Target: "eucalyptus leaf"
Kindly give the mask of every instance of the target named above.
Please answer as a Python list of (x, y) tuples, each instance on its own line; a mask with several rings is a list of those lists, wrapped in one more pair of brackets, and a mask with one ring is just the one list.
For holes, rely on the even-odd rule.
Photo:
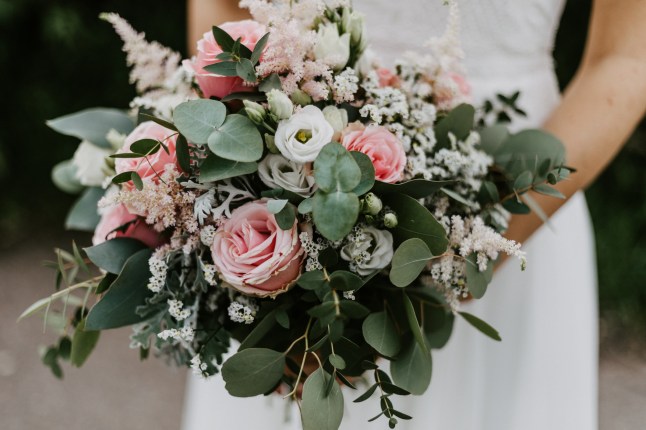
[(390, 372), (394, 382), (414, 395), (420, 395), (424, 394), (430, 385), (432, 374), (432, 362), (431, 355), (425, 353), (416, 341), (411, 341), (404, 349), (395, 360), (390, 362)]
[(362, 177), (361, 171), (354, 157), (340, 144), (333, 142), (323, 147), (316, 159), (314, 163), (314, 176), (319, 189), (327, 193), (336, 192), (341, 192), (348, 193), (352, 191), (360, 184)]
[(419, 275), (423, 271), (427, 264), (433, 256), (433, 255), (424, 241), (417, 238), (412, 238), (405, 241), (398, 247), (393, 256), (389, 278), (392, 283), (398, 287), (405, 287), (411, 284)]
[(319, 270), (312, 270), (314, 271), (305, 272), (301, 274), (297, 280), (297, 284), (302, 288), (308, 290), (315, 290), (320, 288), (326, 285), (327, 281), (323, 272)]
[(283, 375), (285, 364), (285, 355), (281, 352), (274, 351), (270, 349), (260, 348), (251, 348), (238, 352), (225, 361), (221, 369), (223, 379), (226, 383), (225, 387), (231, 396), (240, 397), (250, 397), (264, 394), (271, 390), (280, 380)]
[(147, 248), (145, 244), (135, 239), (122, 237), (124, 238), (115, 238), (91, 247), (83, 248), (91, 262), (100, 268), (114, 274), (118, 274), (122, 271), (125, 264), (128, 259), (135, 254), (140, 251)]
[(71, 346), (70, 361), (73, 366), (77, 367), (81, 367), (94, 349), (98, 341), (100, 335), (99, 331), (85, 330), (85, 320), (81, 320), (77, 325), (74, 333)]
[(363, 285), (363, 281), (360, 277), (353, 273), (346, 271), (342, 270), (338, 270), (330, 273), (330, 283), (331, 287), (337, 290), (342, 291), (350, 291), (355, 290), (359, 288)]
[(496, 124), (479, 130), (478, 130), (480, 137), (480, 148), (492, 156), (504, 141), (508, 138), (510, 134), (507, 127), (502, 124)]
[(177, 106), (173, 113), (173, 120), (180, 133), (193, 143), (201, 145), (206, 143), (213, 132), (225, 122), (226, 114), (226, 108), (224, 104), (218, 101), (207, 99), (199, 99), (185, 102)]
[(361, 173), (361, 178), (359, 184), (354, 188), (353, 192), (359, 196), (360, 196), (370, 191), (373, 187), (375, 183), (375, 171), (374, 166), (371, 160), (367, 155), (357, 151), (350, 151), (350, 153), (353, 157), (359, 168)]
[(343, 239), (353, 228), (358, 218), (360, 207), (359, 197), (353, 193), (335, 192), (329, 194), (319, 191), (313, 197), (312, 211), (314, 223), (321, 234), (328, 239), (334, 241)]
[(224, 123), (213, 131), (208, 138), (208, 145), (210, 150), (217, 156), (227, 159), (240, 162), (251, 162), (259, 160), (262, 156), (264, 147), (262, 136), (252, 121), (247, 117), (237, 114), (233, 114), (226, 117)]
[(75, 202), (67, 216), (64, 228), (89, 232), (93, 233), (100, 220), (100, 216), (98, 212), (98, 201), (105, 195), (105, 190), (100, 187), (88, 187), (83, 193), (79, 199)]
[(282, 90), (282, 84), (279, 75), (275, 73), (272, 73), (260, 83), (258, 87), (259, 91), (266, 93), (274, 89)]
[(403, 294), (403, 303), (408, 323), (414, 338), (424, 353), (430, 355), (430, 351), (425, 341), (424, 335), (418, 322), (414, 306), (413, 306), (412, 302), (407, 294)]
[(144, 321), (148, 316), (139, 315), (136, 311), (138, 307), (146, 304), (146, 300), (153, 294), (147, 287), (151, 274), (147, 263), (152, 253), (152, 249), (144, 249), (137, 252), (126, 261), (122, 271), (102, 298), (93, 307), (87, 317), (85, 328), (89, 330), (101, 330), (115, 328), (134, 324)]
[(293, 228), (296, 221), (297, 210), (295, 206), (291, 203), (287, 203), (275, 216), (276, 221), (279, 227), (283, 230), (289, 230)]
[(270, 33), (267, 33), (257, 42), (254, 48), (250, 59), (252, 64), (255, 65), (257, 64), (261, 57), (265, 47), (266, 46), (269, 39)]
[[(343, 418), (344, 406), (343, 396), (340, 387), (333, 381), (333, 377), (321, 368), (319, 368), (308, 377), (303, 386), (302, 415), (303, 430), (337, 430), (340, 426)], [(326, 388), (330, 382), (332, 380), (331, 391), (327, 392)]]
[(397, 355), (401, 348), (400, 336), (394, 324), (386, 312), (371, 313), (364, 321), (362, 325), (362, 330), (364, 338), (368, 344), (372, 347), (379, 353), (387, 357), (393, 357)]
[(217, 75), (231, 77), (238, 77), (238, 72), (237, 67), (238, 63), (235, 61), (221, 61), (219, 62), (205, 66), (203, 69), (208, 72)]
[(254, 65), (249, 59), (243, 58), (236, 64), (236, 72), (239, 77), (248, 82), (257, 82), (257, 77), (255, 72)]
[(494, 265), (493, 261), (488, 261), (486, 270), (481, 272), (477, 261), (477, 253), (471, 253), (466, 260), (466, 270), (467, 286), (471, 294), (474, 298), (479, 299), (483, 297), (486, 291), (487, 287), (491, 281), (493, 276)]
[(213, 182), (244, 175), (251, 174), (257, 171), (258, 165), (254, 162), (241, 162), (224, 159), (213, 154), (209, 154), (200, 167), (200, 172), (199, 181), (202, 183), (209, 182)]
[(76, 176), (77, 168), (72, 164), (72, 160), (65, 160), (55, 165), (51, 173), (51, 178), (54, 184), (61, 190), (70, 194), (76, 194), (83, 190), (84, 186), (79, 181)]
[(283, 210), (285, 207), (289, 202), (290, 201), (286, 200), (273, 199), (268, 201), (267, 202), (267, 208), (270, 213), (275, 214), (276, 214)]
[(415, 199), (421, 199), (432, 195), (440, 190), (441, 188), (454, 183), (454, 181), (433, 181), (422, 179), (412, 179), (414, 180), (405, 181), (400, 183), (394, 184), (376, 181), (372, 190), (376, 194), (380, 195), (385, 194), (405, 194)]
[(513, 187), (517, 192), (523, 192), (527, 190), (531, 186), (533, 182), (533, 176), (531, 171), (522, 172), (515, 180)]
[(529, 171), (533, 173), (537, 182), (545, 181), (547, 175), (540, 175), (538, 170), (544, 170), (543, 163), (548, 160), (549, 168), (546, 170), (551, 170), (561, 165), (565, 162), (565, 150), (563, 144), (556, 138), (547, 132), (540, 130), (525, 130), (510, 136), (499, 146), (494, 155), (495, 163), (501, 166), (512, 177), (516, 177), (525, 171)]
[(235, 41), (226, 31), (221, 28), (217, 26), (212, 26), (212, 32), (215, 40), (223, 52), (231, 52), (234, 46)]
[(298, 206), (298, 211), (300, 214), (304, 214), (311, 213), (313, 209), (313, 199), (311, 198), (307, 198), (302, 201)]
[(182, 171), (185, 173), (191, 174), (192, 172), (191, 165), (189, 148), (188, 143), (186, 139), (183, 135), (179, 135), (176, 142), (176, 153), (178, 164)]
[(450, 142), (449, 137), (449, 133), (453, 134), (458, 140), (463, 140), (468, 137), (474, 126), (475, 114), (475, 110), (472, 105), (465, 104), (461, 104), (448, 113), (447, 116), (440, 120), (435, 127), (435, 132), (437, 140), (437, 144), (439, 148), (444, 148), (449, 146)]
[(114, 130), (122, 134), (127, 135), (134, 129), (135, 125), (131, 118), (123, 111), (115, 109), (105, 108), (92, 108), (47, 121), (48, 126), (59, 133), (70, 136), (76, 137), (82, 140), (86, 140), (102, 148), (111, 149), (112, 147), (106, 137), (110, 130)]
[(473, 315), (466, 312), (458, 312), (467, 322), (484, 334), (494, 340), (498, 341), (502, 340), (498, 332), (490, 325), (479, 318)]
[(259, 319), (259, 321), (254, 328), (241, 343), (238, 349), (240, 351), (251, 348), (257, 345), (274, 327), (276, 323), (276, 317), (277, 309), (275, 309), (270, 312), (263, 318)]
[(533, 186), (533, 190), (541, 194), (545, 195), (562, 199), (566, 198), (565, 197), (561, 192), (554, 188), (553, 188), (546, 184), (537, 184)]

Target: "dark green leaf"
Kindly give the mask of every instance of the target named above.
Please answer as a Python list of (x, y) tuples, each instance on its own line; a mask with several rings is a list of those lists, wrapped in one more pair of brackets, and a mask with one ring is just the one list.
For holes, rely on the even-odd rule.
[(430, 355), (430, 351), (425, 341), (425, 338), (418, 321), (415, 309), (408, 295), (403, 293), (403, 303), (405, 310), (408, 323), (414, 338), (424, 353)]
[(74, 366), (81, 367), (93, 350), (97, 343), (100, 335), (100, 331), (85, 330), (85, 320), (82, 320), (77, 326), (74, 333), (71, 348), (70, 362)]
[(140, 120), (148, 121), (152, 121), (162, 126), (163, 127), (173, 131), (178, 131), (174, 124), (163, 119), (154, 116), (149, 114), (140, 112), (139, 114)]
[(270, 33), (266, 33), (260, 40), (259, 39), (255, 46), (250, 59), (252, 64), (255, 65), (257, 64), (269, 39)]
[(363, 281), (360, 277), (353, 273), (346, 271), (338, 270), (330, 274), (330, 281), (331, 287), (337, 290), (344, 291), (351, 291), (357, 289), (363, 285)]
[(131, 179), (136, 189), (140, 191), (143, 189), (143, 182), (140, 176), (136, 171), (132, 171), (131, 174)]
[(448, 113), (446, 117), (439, 121), (435, 128), (435, 132), (437, 140), (438, 147), (443, 148), (448, 147), (450, 143), (448, 135), (451, 133), (459, 140), (463, 140), (468, 137), (474, 126), (475, 110), (471, 105), (465, 104), (461, 104)]
[(326, 388), (333, 377), (323, 370), (319, 368), (309, 376), (305, 382), (303, 389), (302, 412), (302, 418), (303, 430), (338, 430), (343, 418), (344, 406), (343, 396), (338, 384), (332, 381), (331, 391), (326, 394)]
[(467, 286), (471, 294), (474, 298), (479, 299), (483, 297), (489, 284), (492, 281), (494, 265), (493, 261), (488, 261), (487, 267), (485, 271), (481, 272), (478, 266), (476, 253), (471, 253), (466, 260), (466, 270)]
[(160, 142), (154, 139), (142, 139), (132, 143), (130, 147), (130, 151), (134, 153), (147, 155), (156, 153), (161, 147)]
[(248, 82), (256, 82), (257, 78), (253, 63), (249, 59), (243, 58), (236, 64), (236, 72), (239, 77)]
[(452, 199), (468, 207), (470, 207), (475, 209), (476, 208), (475, 204), (465, 198), (458, 193), (450, 189), (446, 188), (442, 188), (441, 191)]
[(359, 303), (355, 301), (349, 300), (343, 300), (340, 304), (340, 308), (343, 313), (344, 314), (353, 319), (361, 319), (367, 316), (371, 312), (368, 308)]
[(264, 318), (260, 319), (256, 326), (247, 336), (241, 343), (238, 349), (240, 351), (250, 348), (256, 345), (260, 341), (273, 329), (276, 323), (276, 316), (277, 310), (273, 310), (267, 314)]
[(263, 348), (250, 348), (236, 353), (227, 360), (223, 365), (221, 370), (223, 379), (226, 383), (225, 387), (231, 396), (240, 397), (250, 397), (264, 394), (271, 390), (280, 380), (283, 375), (285, 364), (285, 357), (283, 353)]
[(201, 166), (199, 179), (201, 183), (218, 181), (234, 177), (250, 174), (256, 172), (258, 165), (254, 162), (240, 162), (224, 159), (213, 154), (209, 154)]
[(232, 61), (221, 61), (219, 62), (205, 66), (203, 69), (208, 72), (217, 75), (231, 77), (237, 77), (238, 75), (237, 68), (238, 62)]
[(329, 268), (337, 265), (339, 258), (337, 251), (333, 247), (328, 247), (319, 252), (318, 260), (320, 264), (324, 267)]
[(360, 205), (359, 199), (356, 194), (352, 193), (335, 192), (329, 194), (318, 191), (313, 198), (313, 219), (316, 226), (320, 233), (327, 239), (334, 241), (343, 239), (353, 228), (359, 215)]
[(353, 192), (359, 196), (360, 196), (370, 191), (373, 187), (375, 183), (375, 171), (371, 159), (366, 155), (357, 151), (350, 151), (350, 153), (353, 157), (361, 172), (361, 178), (359, 184), (354, 188)]
[(231, 52), (234, 46), (235, 40), (224, 30), (217, 26), (212, 26), (212, 32), (214, 36), (216, 42), (219, 46), (224, 52)]
[(119, 276), (99, 302), (94, 305), (89, 314), (86, 321), (86, 330), (100, 330), (120, 327), (134, 324), (142, 321), (149, 317), (137, 314), (136, 309), (140, 306), (145, 305), (145, 300), (153, 294), (147, 287), (151, 274), (149, 270), (148, 261), (152, 253), (152, 249), (144, 249), (137, 252), (126, 261)]
[(226, 102), (236, 100), (247, 100), (257, 102), (266, 101), (267, 99), (265, 94), (255, 92), (247, 91), (241, 92), (235, 92), (230, 94), (226, 96), (221, 99), (222, 102)]
[(368, 344), (381, 354), (387, 357), (395, 357), (401, 348), (400, 338), (399, 334), (390, 318), (386, 312), (383, 311), (371, 314), (365, 319), (362, 326), (362, 330), (364, 338)]
[(127, 260), (136, 253), (146, 248), (146, 245), (137, 240), (129, 238), (116, 238), (107, 241), (95, 246), (84, 248), (84, 250), (90, 260), (98, 267), (105, 270), (110, 273), (119, 274), (122, 270)]
[(458, 312), (467, 322), (484, 334), (489, 337), (497, 341), (501, 341), (502, 340), (498, 332), (491, 326), (487, 323), (473, 315), (465, 312)]
[(276, 322), (281, 326), (286, 329), (289, 329), (290, 325), (290, 322), (289, 317), (286, 311), (282, 309), (278, 309), (275, 315)]
[(179, 166), (184, 173), (191, 174), (192, 171), (190, 161), (190, 155), (188, 143), (186, 139), (183, 135), (179, 135), (176, 142), (176, 149), (177, 159)]
[(318, 270), (313, 271), (305, 272), (298, 278), (297, 283), (301, 288), (308, 290), (315, 290), (324, 286), (328, 284), (322, 271)]
[(405, 241), (398, 247), (393, 256), (391, 270), (389, 276), (390, 281), (397, 287), (405, 287), (411, 284), (416, 279), (426, 266), (428, 262), (432, 259), (433, 255), (424, 241), (417, 238), (412, 238)]
[(454, 183), (453, 181), (432, 181), (421, 179), (415, 179), (395, 184), (393, 184), (376, 181), (372, 190), (375, 193), (379, 195), (388, 194), (405, 194), (415, 199), (425, 198), (432, 195), (440, 190), (441, 188)]
[(291, 203), (287, 203), (282, 210), (275, 214), (275, 218), (277, 223), (282, 230), (289, 230), (293, 228), (296, 221), (297, 210), (295, 206)]
[(380, 385), (376, 384), (373, 384), (367, 391), (353, 401), (355, 403), (359, 403), (364, 401), (370, 398), (374, 393), (378, 387)]
[(432, 373), (432, 364), (431, 355), (423, 351), (418, 342), (412, 340), (398, 357), (390, 363), (390, 371), (394, 382), (399, 386), (416, 395), (422, 395), (427, 389), (430, 384)]
[(58, 351), (58, 355), (61, 359), (65, 360), (69, 360), (71, 355), (71, 350), (72, 344), (71, 340), (68, 336), (64, 336), (59, 340)]
[(386, 382), (382, 382), (381, 385), (382, 388), (385, 393), (390, 394), (400, 395), (403, 396), (411, 394), (408, 390), (402, 388), (392, 383)]

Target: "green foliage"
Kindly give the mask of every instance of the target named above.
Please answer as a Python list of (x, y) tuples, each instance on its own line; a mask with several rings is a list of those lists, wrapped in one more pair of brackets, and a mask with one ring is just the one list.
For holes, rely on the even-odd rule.
[(411, 238), (402, 243), (395, 252), (392, 261), (392, 265), (389, 276), (392, 283), (398, 287), (406, 287), (416, 280), (419, 275), (433, 256), (425, 242), (417, 238)]
[(217, 156), (230, 160), (241, 162), (251, 162), (259, 160), (262, 156), (264, 147), (262, 136), (250, 119), (244, 116), (238, 114), (228, 115), (222, 125), (215, 128), (208, 138), (208, 147)]
[(127, 134), (134, 129), (134, 123), (130, 117), (124, 112), (116, 109), (100, 108), (92, 108), (47, 121), (47, 125), (54, 130), (61, 134), (75, 137), (82, 140), (86, 140), (102, 148), (111, 148), (111, 144), (107, 141), (106, 136), (110, 130), (114, 130), (122, 134)]
[(241, 162), (224, 159), (213, 154), (209, 154), (200, 167), (200, 174), (199, 179), (201, 183), (218, 181), (239, 176), (253, 173), (257, 171), (258, 165), (254, 162)]
[(365, 341), (379, 353), (387, 357), (393, 357), (397, 355), (401, 348), (401, 343), (399, 334), (395, 326), (387, 312), (383, 311), (370, 314), (364, 321), (362, 326), (362, 330)]
[(224, 104), (218, 101), (203, 99), (189, 101), (181, 104), (176, 107), (173, 113), (173, 121), (178, 130), (190, 141), (196, 144), (206, 144), (213, 132), (225, 122), (226, 114), (226, 108)]
[(494, 268), (494, 262), (489, 260), (486, 270), (482, 272), (479, 269), (477, 261), (477, 255), (473, 253), (466, 258), (466, 270), (467, 286), (471, 294), (474, 298), (479, 299), (483, 297), (489, 284), (492, 280)]
[(390, 369), (393, 380), (397, 385), (416, 395), (420, 395), (424, 393), (430, 384), (432, 372), (432, 364), (431, 355), (426, 353), (419, 344), (418, 342), (413, 340), (409, 342), (400, 354), (390, 364)]
[(458, 314), (464, 318), (467, 322), (477, 329), (482, 333), (494, 340), (498, 341), (502, 340), (498, 332), (492, 327), (487, 323), (471, 314), (464, 312), (458, 312)]
[(377, 181), (375, 183), (373, 190), (373, 192), (379, 195), (386, 194), (395, 194), (399, 193), (407, 195), (415, 199), (425, 198), (432, 195), (440, 190), (441, 188), (451, 184), (451, 181), (433, 181), (421, 179), (414, 179), (397, 184), (393, 184)]
[(449, 133), (453, 134), (458, 140), (462, 140), (466, 139), (473, 129), (475, 117), (475, 110), (472, 105), (461, 104), (448, 113), (447, 116), (440, 120), (435, 127), (435, 132), (437, 140), (437, 144), (439, 148), (444, 148), (449, 146), (450, 142), (449, 137)]
[(131, 325), (147, 319), (136, 312), (138, 307), (144, 305), (146, 299), (152, 295), (151, 291), (146, 287), (151, 276), (148, 265), (148, 261), (152, 253), (151, 249), (143, 249), (133, 254), (125, 263), (119, 275), (102, 298), (92, 308), (86, 320), (85, 328), (89, 330), (101, 330)]
[(225, 387), (231, 396), (242, 397), (250, 397), (264, 394), (272, 390), (278, 383), (282, 377), (285, 365), (285, 356), (283, 353), (263, 348), (250, 348), (239, 352), (230, 357), (224, 364), (222, 368), (222, 376), (226, 384)]
[(97, 343), (100, 335), (100, 331), (85, 330), (85, 325), (86, 321), (82, 320), (77, 325), (72, 339), (70, 355), (70, 361), (73, 366), (81, 367), (90, 355)]
[(302, 416), (303, 430), (337, 430), (340, 426), (343, 417), (344, 407), (343, 395), (338, 385), (334, 381), (334, 377), (321, 368), (319, 368), (309, 376), (305, 382), (303, 389), (302, 410)]
[(143, 243), (135, 239), (129, 238), (114, 238), (97, 245), (90, 247), (84, 249), (89, 259), (98, 267), (110, 273), (117, 274), (121, 273), (127, 260), (133, 255), (139, 251), (147, 248)]
[(75, 202), (67, 216), (65, 223), (65, 228), (82, 231), (93, 232), (95, 229), (100, 219), (98, 211), (98, 202), (104, 195), (105, 191), (99, 187), (87, 187), (79, 199)]
[(54, 184), (61, 190), (70, 194), (76, 194), (83, 190), (83, 187), (75, 176), (76, 169), (72, 164), (71, 160), (66, 160), (59, 163), (52, 168), (51, 178)]

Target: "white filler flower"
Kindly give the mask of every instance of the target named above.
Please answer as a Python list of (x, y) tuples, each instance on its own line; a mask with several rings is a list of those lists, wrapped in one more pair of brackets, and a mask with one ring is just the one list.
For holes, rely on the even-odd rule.
[(275, 154), (270, 154), (258, 164), (258, 173), (260, 178), (264, 184), (271, 188), (281, 188), (295, 193), (304, 197), (309, 197), (314, 191), (315, 181), (310, 168), (309, 164), (298, 163), (288, 160), (281, 155)]
[(305, 163), (314, 161), (323, 147), (332, 141), (334, 133), (334, 129), (328, 122), (320, 109), (314, 106), (310, 105), (305, 107), (299, 112), (293, 115), (290, 119), (280, 122), (275, 135), (275, 145), (283, 156), (290, 160), (300, 163)]
[(102, 185), (107, 175), (106, 169), (105, 158), (112, 154), (112, 150), (101, 148), (87, 141), (82, 141), (73, 156), (72, 163), (76, 168), (76, 177), (83, 186), (92, 186), (97, 187)]

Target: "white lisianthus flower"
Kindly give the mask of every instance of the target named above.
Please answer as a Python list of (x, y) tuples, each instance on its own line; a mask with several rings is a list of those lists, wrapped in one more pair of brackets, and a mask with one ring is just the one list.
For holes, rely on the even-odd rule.
[(75, 176), (83, 186), (91, 186), (95, 187), (102, 186), (104, 181), (107, 176), (105, 160), (114, 151), (99, 147), (87, 141), (82, 141), (73, 156), (72, 163), (76, 169)]
[(273, 89), (267, 93), (267, 97), (269, 109), (270, 112), (277, 121), (287, 119), (292, 115), (294, 107), (293, 103), (285, 93), (277, 89)]
[(261, 161), (258, 166), (258, 174), (263, 183), (270, 188), (281, 188), (295, 193), (304, 197), (308, 197), (315, 191), (315, 180), (313, 176), (310, 164), (303, 164), (288, 160), (281, 155), (270, 154)]
[(328, 122), (320, 109), (312, 105), (308, 105), (288, 119), (280, 122), (275, 135), (275, 145), (283, 156), (288, 159), (300, 163), (305, 163), (314, 161), (323, 147), (332, 141), (334, 133), (334, 129)]
[(350, 33), (339, 35), (337, 24), (328, 24), (319, 28), (318, 37), (318, 41), (314, 48), (314, 54), (316, 59), (325, 63), (337, 71), (343, 69), (349, 60), (350, 54)]
[(371, 226), (362, 226), (356, 228), (348, 237), (347, 244), (341, 248), (340, 253), (341, 257), (350, 263), (349, 268), (360, 276), (366, 276), (377, 270), (385, 269), (390, 263), (394, 254), (393, 245), (393, 236), (389, 231), (381, 230)]

